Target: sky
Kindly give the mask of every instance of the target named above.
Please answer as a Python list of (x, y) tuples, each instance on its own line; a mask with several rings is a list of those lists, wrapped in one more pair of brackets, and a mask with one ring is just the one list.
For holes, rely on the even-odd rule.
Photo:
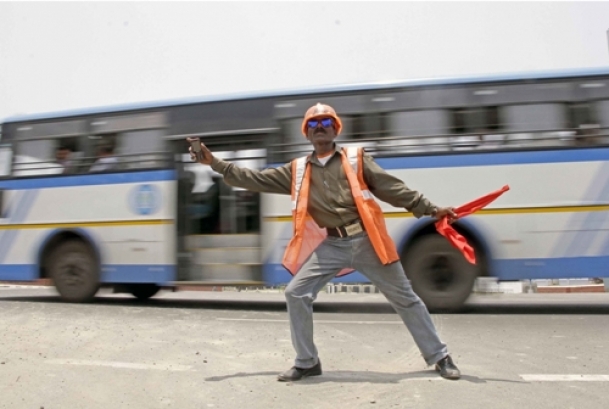
[(332, 85), (398, 80), (499, 74), (568, 69), (609, 67), (609, 2), (264, 2), (0, 2), (0, 120), (12, 116), (130, 103)]

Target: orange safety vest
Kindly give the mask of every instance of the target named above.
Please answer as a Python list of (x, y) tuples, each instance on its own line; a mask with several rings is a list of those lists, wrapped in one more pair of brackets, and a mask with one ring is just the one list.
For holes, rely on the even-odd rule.
[[(292, 160), (292, 186), (291, 190), (293, 225), (293, 236), (286, 248), (283, 259), (283, 265), (293, 276), (297, 273), (308, 258), (327, 236), (326, 228), (319, 228), (307, 211), (310, 185), (311, 165), (307, 163), (308, 156)], [(350, 147), (341, 151), (342, 165), (348, 180), (358, 211), (361, 220), (377, 255), (383, 264), (389, 264), (399, 260), (395, 245), (387, 231), (382, 210), (373, 197), (364, 181), (363, 172), (363, 148)], [(338, 274), (339, 276), (355, 271), (352, 269), (345, 269)]]

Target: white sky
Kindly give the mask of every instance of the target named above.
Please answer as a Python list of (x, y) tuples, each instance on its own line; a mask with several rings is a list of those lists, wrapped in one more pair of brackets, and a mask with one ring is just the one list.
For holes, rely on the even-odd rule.
[(175, 98), (361, 82), (580, 68), (609, 67), (609, 2), (334, 2), (213, 2), (185, 3), (139, 2), (135, 3), (91, 2), (56, 3), (0, 2), (0, 119), (14, 115)]

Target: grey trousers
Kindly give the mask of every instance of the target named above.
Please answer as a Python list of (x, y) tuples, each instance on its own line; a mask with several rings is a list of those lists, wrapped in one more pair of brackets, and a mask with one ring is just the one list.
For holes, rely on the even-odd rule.
[(319, 291), (344, 268), (354, 268), (365, 276), (381, 291), (404, 322), (428, 365), (432, 365), (447, 355), (447, 347), (439, 338), (427, 308), (413, 290), (400, 262), (387, 265), (382, 265), (374, 250), (366, 232), (354, 236), (341, 238), (330, 236), (324, 240), (293, 278), (285, 290), (293, 345), (296, 351), (295, 367), (310, 368), (318, 363), (318, 352), (313, 340), (313, 312), (312, 305)]

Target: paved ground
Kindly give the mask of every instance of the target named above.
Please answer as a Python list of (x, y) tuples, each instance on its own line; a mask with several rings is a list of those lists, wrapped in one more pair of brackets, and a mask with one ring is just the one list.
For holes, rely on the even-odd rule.
[(294, 383), (277, 383), (275, 374), (291, 366), (293, 355), (282, 293), (221, 293), (199, 292), (166, 293), (144, 305), (122, 295), (102, 295), (95, 303), (83, 305), (61, 303), (50, 289), (0, 287), (0, 407), (5, 408), (272, 408), (532, 408), (604, 408), (609, 398), (609, 294), (528, 294), (480, 296), (472, 299), (464, 313), (433, 316), (434, 322), (465, 376), (459, 381), (445, 381), (425, 365), (409, 335), (380, 294), (321, 294), (316, 304), (316, 341), (321, 354), (325, 375)]

